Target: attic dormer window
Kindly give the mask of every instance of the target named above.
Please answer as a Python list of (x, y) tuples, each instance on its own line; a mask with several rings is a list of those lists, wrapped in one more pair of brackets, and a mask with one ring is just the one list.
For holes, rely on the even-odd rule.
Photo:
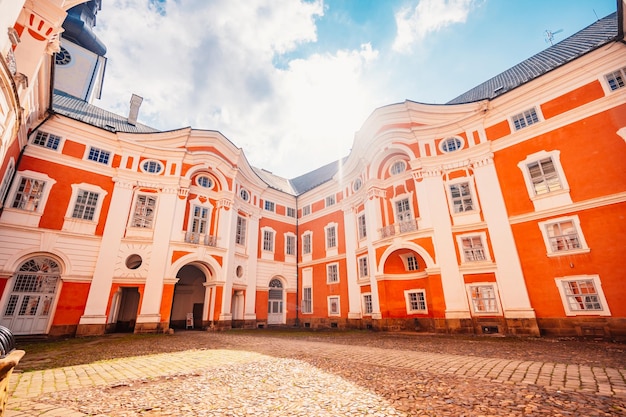
[(196, 181), (199, 186), (210, 189), (213, 188), (214, 184), (213, 180), (209, 177), (205, 175), (200, 175), (202, 176), (197, 177)]

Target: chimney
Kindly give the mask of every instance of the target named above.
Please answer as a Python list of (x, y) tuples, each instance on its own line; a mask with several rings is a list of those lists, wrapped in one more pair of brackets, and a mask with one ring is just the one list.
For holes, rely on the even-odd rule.
[(130, 109), (128, 117), (128, 123), (131, 125), (135, 126), (137, 122), (137, 119), (140, 106), (143, 100), (143, 98), (137, 95), (133, 94), (132, 94), (130, 102)]

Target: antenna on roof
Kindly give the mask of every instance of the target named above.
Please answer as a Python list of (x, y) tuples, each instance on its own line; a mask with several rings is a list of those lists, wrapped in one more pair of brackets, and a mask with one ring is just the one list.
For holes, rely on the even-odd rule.
[(547, 30), (545, 32), (545, 42), (547, 43), (549, 42), (552, 46), (553, 44), (554, 35), (559, 33), (564, 31), (562, 30), (564, 29), (560, 29), (555, 31)]

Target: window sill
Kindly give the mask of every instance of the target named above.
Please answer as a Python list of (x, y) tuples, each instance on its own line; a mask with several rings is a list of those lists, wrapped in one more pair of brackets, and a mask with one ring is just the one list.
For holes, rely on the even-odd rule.
[(547, 257), (552, 258), (564, 256), (571, 255), (585, 254), (590, 252), (590, 248), (581, 248), (583, 249), (567, 250), (554, 252), (550, 252), (546, 253)]

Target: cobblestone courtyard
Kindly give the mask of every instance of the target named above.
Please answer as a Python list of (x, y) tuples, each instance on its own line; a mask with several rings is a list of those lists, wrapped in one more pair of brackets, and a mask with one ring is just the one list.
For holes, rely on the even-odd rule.
[(565, 339), (525, 339), (494, 337), (456, 337), (433, 335), (360, 332), (297, 332), (260, 330), (217, 333), (192, 331), (166, 335), (118, 335), (18, 346), (28, 351), (11, 380), (12, 395), (6, 416), (327, 416), (626, 416), (626, 344)]

